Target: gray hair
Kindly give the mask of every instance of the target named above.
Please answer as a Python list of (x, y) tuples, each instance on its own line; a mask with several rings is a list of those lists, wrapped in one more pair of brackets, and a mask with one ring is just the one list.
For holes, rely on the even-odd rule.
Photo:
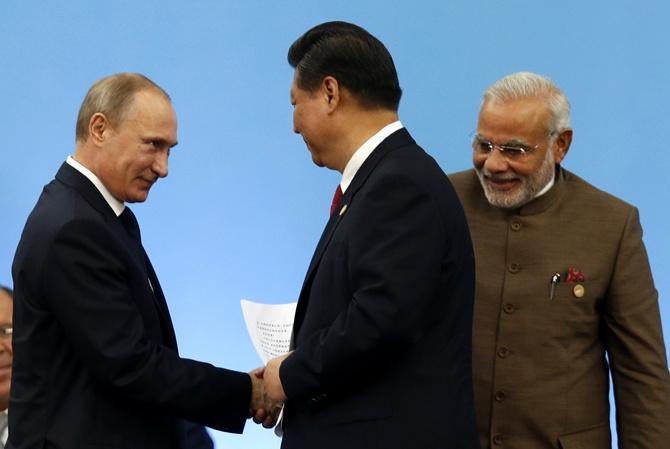
[(531, 97), (546, 97), (550, 114), (549, 133), (559, 133), (570, 127), (570, 105), (568, 99), (560, 88), (547, 77), (529, 72), (516, 72), (497, 81), (487, 88), (483, 95), (483, 102), (502, 102)]

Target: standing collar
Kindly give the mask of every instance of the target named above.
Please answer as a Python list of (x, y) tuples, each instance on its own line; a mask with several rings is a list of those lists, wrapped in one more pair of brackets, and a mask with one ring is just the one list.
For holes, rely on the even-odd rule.
[(83, 165), (77, 161), (70, 155), (65, 162), (90, 180), (97, 189), (114, 212), (117, 217), (120, 216), (125, 208), (125, 204), (114, 197), (95, 174)]
[(402, 123), (400, 121), (396, 121), (387, 125), (381, 129), (358, 148), (346, 165), (342, 175), (342, 179), (340, 185), (342, 192), (346, 191), (361, 166), (379, 144), (383, 141), (390, 135), (403, 127)]
[(565, 177), (564, 172), (558, 164), (554, 172), (553, 182), (549, 184), (549, 190), (545, 193), (541, 193), (532, 200), (518, 209), (517, 210), (520, 215), (532, 215), (543, 212), (553, 205), (558, 202), (565, 192)]
[(553, 171), (550, 179), (544, 187), (535, 195), (534, 199), (539, 197), (543, 195), (549, 191), (553, 186), (555, 182), (556, 175), (555, 170)]

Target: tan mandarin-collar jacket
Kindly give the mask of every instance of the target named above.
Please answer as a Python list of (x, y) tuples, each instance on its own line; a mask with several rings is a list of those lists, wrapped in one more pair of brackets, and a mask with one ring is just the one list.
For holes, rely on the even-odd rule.
[[(610, 369), (613, 377), (617, 413), (619, 449), (658, 449), (670, 445), (670, 384), (656, 292), (643, 242), (637, 209), (587, 183), (568, 171), (558, 168), (556, 185), (547, 193), (517, 210), (506, 210), (489, 206), (473, 169), (450, 176), (464, 207), (472, 235), (476, 259), (476, 290), (473, 337), (473, 369), (476, 407), (482, 447), (525, 449), (556, 448), (610, 448), (608, 389)], [(569, 268), (585, 276), (582, 282), (568, 282)], [(551, 288), (551, 278), (558, 273), (562, 279)]]

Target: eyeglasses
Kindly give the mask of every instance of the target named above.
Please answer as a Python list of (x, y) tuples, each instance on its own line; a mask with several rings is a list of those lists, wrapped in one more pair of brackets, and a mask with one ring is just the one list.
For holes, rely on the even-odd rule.
[(472, 144), (473, 150), (476, 155), (483, 155), (488, 156), (497, 148), (506, 159), (513, 160), (522, 160), (539, 147), (539, 145), (531, 146), (519, 143), (517, 144), (506, 144), (498, 145), (484, 138), (478, 134), (475, 134)]
[(13, 333), (13, 329), (12, 324), (2, 324), (4, 325), (0, 325), (0, 338), (9, 338), (11, 337)]
[[(519, 161), (524, 159), (531, 153), (537, 149), (541, 145), (527, 145), (521, 142), (517, 143), (513, 142), (500, 145), (495, 144), (481, 135), (473, 131), (473, 140), (472, 145), (474, 153), (481, 156), (488, 156), (497, 148), (506, 159), (513, 161)], [(548, 139), (548, 144), (551, 146), (560, 133), (555, 130), (547, 132), (546, 138)]]

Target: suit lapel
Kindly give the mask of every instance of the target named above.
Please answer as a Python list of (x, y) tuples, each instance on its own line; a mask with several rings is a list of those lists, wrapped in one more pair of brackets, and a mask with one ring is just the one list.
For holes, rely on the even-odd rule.
[(148, 256), (144, 250), (142, 249), (145, 259), (149, 279), (153, 292), (154, 299), (161, 319), (161, 327), (168, 346), (178, 350), (176, 337), (173, 325), (165, 297), (156, 274)]
[(56, 179), (74, 189), (85, 198), (89, 204), (103, 215), (108, 222), (110, 218), (116, 219), (116, 215), (102, 195), (91, 181), (82, 174), (67, 163), (63, 163), (56, 175)]
[(171, 319), (164, 296), (156, 275), (141, 243), (131, 237), (107, 202), (92, 182), (82, 174), (67, 163), (63, 163), (56, 175), (56, 179), (74, 189), (85, 198), (88, 203), (96, 210), (101, 213), (113, 233), (117, 235), (133, 258), (136, 267), (147, 281), (146, 288), (150, 291), (160, 324), (164, 340), (167, 346), (177, 349), (176, 339)]
[[(330, 218), (320, 238), (309, 266), (300, 294), (294, 322), (292, 341), (300, 326), (306, 308), (311, 280), (339, 224), (347, 214), (342, 208), (350, 208), (356, 194), (362, 187), (381, 160), (391, 151), (407, 145), (414, 145), (416, 143), (405, 128), (401, 129), (393, 133), (380, 143), (360, 167), (340, 201), (340, 205)], [(290, 347), (293, 347), (293, 340)]]
[(379, 163), (391, 150), (407, 145), (414, 144), (414, 141), (404, 127), (389, 136), (374, 150), (361, 166), (341, 199), (339, 208), (334, 213), (328, 222), (323, 232), (309, 266), (303, 286), (303, 290), (307, 281), (312, 275), (325, 251), (339, 223), (346, 215), (346, 213), (341, 213), (343, 207), (349, 207), (353, 201), (356, 194), (365, 183), (374, 169)]
[(146, 269), (141, 246), (131, 237), (123, 226), (119, 219), (101, 194), (92, 182), (82, 174), (67, 163), (63, 163), (55, 178), (74, 189), (85, 198), (88, 203), (104, 217), (106, 223), (110, 228), (123, 242), (137, 264), (137, 268), (146, 273)]
[[(318, 243), (309, 265), (305, 281), (309, 278), (320, 260), (334, 232), (342, 217), (339, 213), (342, 206), (340, 206), (340, 209), (336, 210), (330, 218), (326, 225)], [(346, 200), (344, 195), (340, 203), (343, 206)]]

